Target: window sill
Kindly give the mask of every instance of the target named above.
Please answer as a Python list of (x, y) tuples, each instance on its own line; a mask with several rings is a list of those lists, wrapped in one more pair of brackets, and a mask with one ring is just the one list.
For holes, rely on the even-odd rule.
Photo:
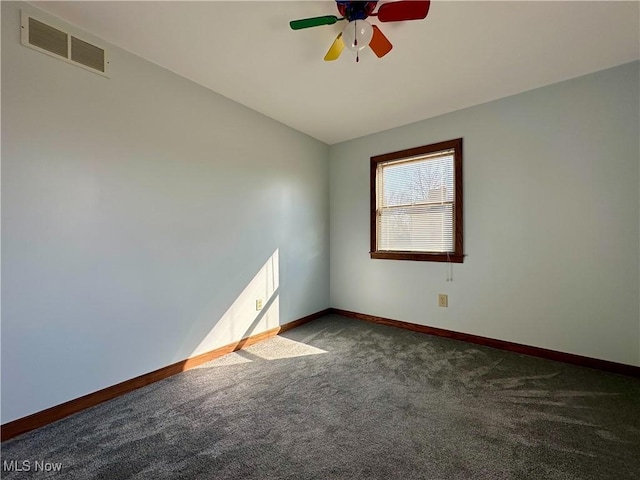
[(464, 255), (458, 254), (426, 253), (419, 252), (389, 251), (378, 251), (369, 253), (372, 259), (408, 260), (413, 261), (451, 262), (452, 263), (463, 263), (464, 259)]

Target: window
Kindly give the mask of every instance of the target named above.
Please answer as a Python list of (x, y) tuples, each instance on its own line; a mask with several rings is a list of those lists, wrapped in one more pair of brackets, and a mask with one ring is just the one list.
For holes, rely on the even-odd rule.
[(371, 159), (371, 258), (463, 263), (462, 172), (462, 138), (372, 157)]

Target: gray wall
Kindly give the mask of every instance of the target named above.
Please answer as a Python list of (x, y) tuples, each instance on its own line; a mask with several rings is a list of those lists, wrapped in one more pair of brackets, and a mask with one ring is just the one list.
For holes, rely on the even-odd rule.
[[(20, 45), (19, 9), (31, 6), (2, 1), (2, 419), (4, 423), (94, 391), (329, 307), (328, 149), (326, 145), (113, 46), (109, 80)], [(265, 310), (256, 313), (255, 301), (259, 295), (267, 302)]]
[[(331, 303), (334, 307), (640, 366), (639, 267), (639, 84), (639, 62), (622, 66), (330, 147)], [(464, 224), (466, 260), (460, 265), (454, 265), (454, 282), (446, 282), (446, 264), (369, 259), (369, 156), (459, 137), (464, 137)], [(449, 308), (437, 308), (437, 293), (449, 294)]]

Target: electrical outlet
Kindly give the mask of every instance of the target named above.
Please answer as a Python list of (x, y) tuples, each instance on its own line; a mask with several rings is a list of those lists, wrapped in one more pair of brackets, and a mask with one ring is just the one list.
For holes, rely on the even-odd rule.
[(441, 307), (448, 307), (448, 295), (446, 294), (439, 294), (438, 297), (438, 306)]
[(257, 299), (256, 302), (256, 310), (258, 311), (263, 309), (263, 299)]

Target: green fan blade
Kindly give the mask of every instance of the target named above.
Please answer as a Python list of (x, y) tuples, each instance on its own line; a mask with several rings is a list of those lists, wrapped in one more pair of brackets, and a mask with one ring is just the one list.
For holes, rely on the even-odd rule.
[(328, 16), (324, 16), (304, 19), (291, 21), (290, 26), (293, 30), (297, 30), (307, 28), (325, 25), (330, 25), (334, 24), (339, 20), (337, 16), (329, 15)]

